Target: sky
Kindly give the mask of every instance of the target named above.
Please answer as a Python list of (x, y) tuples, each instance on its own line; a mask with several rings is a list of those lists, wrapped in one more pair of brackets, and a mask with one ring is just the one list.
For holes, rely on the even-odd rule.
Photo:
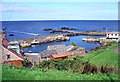
[(15, 2), (11, 0), (11, 2), (7, 1), (9, 0), (5, 0), (1, 3), (0, 4), (0, 13), (1, 11), (0, 15), (0, 21), (11, 21), (28, 20), (117, 20), (118, 18), (118, 4), (117, 0), (116, 1), (116, 2), (112, 0), (108, 0), (111, 2), (104, 2), (95, 2), (94, 0), (91, 2), (88, 0), (90, 2), (87, 2), (87, 0), (83, 2), (78, 2), (73, 0), (71, 0), (75, 2), (71, 2), (42, 2), (38, 2), (35, 0), (34, 1), (34, 3), (32, 0), (28, 0), (32, 2), (24, 2), (21, 0), (21, 2)]

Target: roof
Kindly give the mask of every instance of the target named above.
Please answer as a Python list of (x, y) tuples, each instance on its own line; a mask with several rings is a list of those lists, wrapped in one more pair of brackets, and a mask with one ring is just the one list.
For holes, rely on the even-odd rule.
[(107, 34), (119, 34), (120, 32), (107, 32)]
[(68, 52), (64, 53), (62, 53), (50, 55), (54, 58), (59, 58), (68, 56), (72, 56), (72, 53)]
[(57, 51), (55, 50), (44, 50), (44, 51), (40, 53), (41, 57), (48, 57), (52, 54), (57, 54)]
[(62, 48), (65, 48), (67, 46), (63, 45), (51, 45), (53, 46), (49, 46), (48, 45), (47, 50), (54, 50)]
[(40, 60), (40, 55), (27, 55), (29, 61), (36, 62), (38, 64)]
[[(22, 56), (13, 50), (12, 49), (8, 49), (9, 43), (8, 45), (9, 41), (5, 39), (4, 38), (2, 42), (3, 48), (6, 52), (7, 52), (11, 53), (16, 56), (17, 56), (19, 60), (22, 60), (24, 58)], [(17, 60), (16, 58), (15, 60)], [(14, 59), (14, 58), (13, 57), (13, 59)]]
[(14, 51), (5, 47), (3, 47), (4, 51), (5, 49), (7, 53), (7, 50), (10, 54), (11, 52), (13, 56), (14, 55), (18, 57), (18, 59), (17, 59), (12, 58), (11, 60), (23, 60), (23, 57), (21, 55)]
[(5, 39), (2, 40), (2, 45), (5, 47), (9, 46), (9, 43), (8, 45), (9, 41)]
[(66, 47), (66, 51), (70, 51), (75, 50), (79, 47), (76, 46), (70, 45)]
[(62, 54), (69, 52), (69, 51), (80, 50), (84, 48), (80, 48), (76, 46), (68, 45), (70, 46), (60, 45), (51, 45), (53, 46), (48, 46), (47, 50), (45, 50), (39, 54), (41, 54), (41, 57), (49, 57), (53, 54), (57, 54), (62, 53), (60, 54), (64, 53)]
[(26, 55), (40, 55), (40, 53), (23, 53)]
[(47, 50), (54, 50), (58, 53), (63, 53), (67, 51), (66, 48), (66, 46), (64, 45), (51, 45), (53, 46), (49, 46), (48, 45)]
[(40, 60), (40, 53), (25, 53), (25, 56), (24, 57), (28, 59), (30, 61), (34, 63), (39, 64)]
[(11, 41), (7, 44), (19, 44), (19, 42), (17, 41)]

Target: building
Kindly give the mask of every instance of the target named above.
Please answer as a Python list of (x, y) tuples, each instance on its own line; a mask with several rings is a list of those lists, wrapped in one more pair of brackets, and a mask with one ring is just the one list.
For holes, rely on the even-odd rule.
[(113, 41), (120, 42), (120, 33), (118, 32), (107, 32), (106, 37), (106, 39)]
[(27, 57), (30, 62), (32, 62), (34, 68), (34, 65), (38, 65), (41, 61), (41, 58), (40, 53), (24, 53), (26, 57)]
[(49, 60), (52, 53), (53, 54), (57, 54), (57, 51), (55, 50), (45, 50), (40, 53), (41, 57), (41, 61), (45, 60)]
[(44, 51), (40, 53), (42, 62), (44, 60), (49, 60), (52, 59), (50, 60), (57, 59), (66, 59), (67, 57), (74, 56), (81, 56), (85, 55), (86, 52), (85, 49), (77, 46), (69, 45), (70, 46), (62, 45), (51, 45), (53, 46), (48, 46), (46, 51), (45, 49)]
[(119, 36), (120, 38), (120, 33), (118, 32), (107, 32), (106, 37), (108, 39), (118, 39)]
[(12, 49), (13, 50), (19, 54), (20, 54), (20, 47), (18, 42), (16, 41), (11, 41), (7, 44), (9, 44), (8, 47), (8, 49)]
[(50, 60), (51, 55), (56, 54), (56, 55), (62, 53), (60, 54), (67, 52), (67, 47), (64, 45), (50, 45), (52, 46), (48, 46), (46, 50), (45, 50), (40, 53), (41, 57), (41, 61), (46, 60)]
[(18, 47), (19, 46), (15, 46), (19, 44), (16, 42), (11, 42), (5, 39), (7, 38), (4, 36), (6, 36), (4, 32), (2, 34), (2, 39), (1, 37), (2, 41), (2, 64), (8, 64), (16, 66), (22, 66), (23, 57), (21, 56), (20, 51)]
[(73, 56), (73, 54), (69, 52), (67, 52), (63, 53), (53, 54), (50, 56), (50, 60), (58, 60), (67, 59), (69, 57)]
[(51, 45), (53, 46), (49, 46), (48, 45), (47, 50), (54, 50), (58, 53), (63, 53), (67, 51), (66, 48), (66, 46), (64, 45)]
[(2, 46), (2, 63), (4, 64), (8, 64), (16, 66), (22, 66), (23, 57), (19, 54), (14, 51), (9, 49)]
[(70, 51), (73, 55), (74, 56), (84, 56), (86, 54), (86, 50), (84, 48), (78, 47), (78, 48), (71, 51)]

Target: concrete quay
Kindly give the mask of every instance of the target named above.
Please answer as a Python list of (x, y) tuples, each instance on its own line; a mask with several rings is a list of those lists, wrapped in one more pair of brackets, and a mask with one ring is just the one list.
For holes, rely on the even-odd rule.
[(84, 38), (81, 40), (88, 42), (100, 42), (100, 39), (94, 38)]
[(32, 45), (35, 45), (44, 43), (48, 43), (56, 41), (58, 41), (58, 42), (70, 40), (71, 39), (67, 36), (62, 35), (64, 34), (53, 34), (55, 35), (44, 36), (40, 37), (40, 36), (35, 38), (31, 38), (19, 40), (18, 41), (21, 45), (23, 47), (28, 47)]

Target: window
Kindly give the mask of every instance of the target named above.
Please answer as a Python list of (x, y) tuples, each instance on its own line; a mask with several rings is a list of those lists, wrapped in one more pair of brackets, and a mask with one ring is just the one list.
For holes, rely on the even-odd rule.
[(5, 55), (7, 56), (7, 60), (10, 59), (10, 54)]
[(117, 36), (117, 34), (114, 35)]
[(111, 34), (112, 36), (114, 35), (112, 34)]

